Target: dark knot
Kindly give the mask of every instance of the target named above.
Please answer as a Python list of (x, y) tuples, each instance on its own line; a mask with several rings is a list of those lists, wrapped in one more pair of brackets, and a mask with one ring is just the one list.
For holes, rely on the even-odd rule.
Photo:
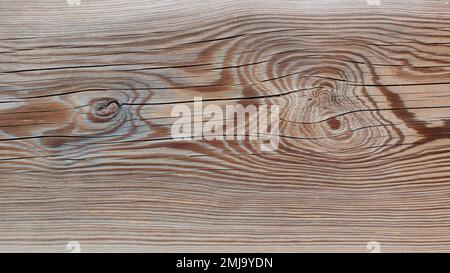
[(120, 103), (116, 101), (111, 101), (107, 102), (101, 102), (96, 104), (98, 105), (95, 105), (95, 114), (100, 117), (109, 117), (114, 116), (120, 111), (120, 107), (121, 107)]

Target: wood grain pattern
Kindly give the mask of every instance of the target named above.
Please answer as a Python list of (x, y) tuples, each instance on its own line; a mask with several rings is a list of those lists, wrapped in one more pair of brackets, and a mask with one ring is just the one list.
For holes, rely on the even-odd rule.
[[(67, 241), (80, 241), (83, 251), (261, 251), (366, 252), (367, 241), (379, 241), (383, 251), (450, 251), (450, 6), (444, 1), (382, 1), (381, 6), (371, 6), (362, 0), (290, 1), (224, 0), (218, 1), (82, 0), (81, 6), (69, 6), (64, 0), (0, 1), (0, 251), (65, 251)], [(206, 104), (277, 104), (281, 105), (280, 146), (275, 152), (261, 153), (253, 141), (173, 141), (170, 135), (172, 106), (192, 102), (195, 96), (202, 96)]]

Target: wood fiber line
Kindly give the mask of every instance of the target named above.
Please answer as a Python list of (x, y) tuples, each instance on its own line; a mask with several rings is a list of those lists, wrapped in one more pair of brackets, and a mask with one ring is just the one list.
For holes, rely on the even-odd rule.
[[(370, 6), (364, 0), (334, 1), (230, 1), (161, 1), (81, 0), (80, 6), (70, 6), (63, 0), (28, 1), (19, 0), (0, 2), (0, 251), (66, 251), (66, 242), (79, 240), (83, 251), (240, 251), (262, 252), (285, 251), (342, 251), (367, 252), (366, 243), (378, 241), (384, 251), (450, 251), (450, 6), (443, 1), (382, 1), (380, 6)], [(192, 103), (200, 95), (204, 104), (280, 105), (280, 146), (274, 152), (261, 152), (256, 141), (173, 141), (170, 132), (174, 120), (170, 113), (174, 106)]]

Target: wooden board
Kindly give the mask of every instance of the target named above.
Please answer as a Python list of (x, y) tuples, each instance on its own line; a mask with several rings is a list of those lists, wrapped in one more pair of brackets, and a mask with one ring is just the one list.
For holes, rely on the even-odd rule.
[[(387, 1), (343, 0), (308, 1), (292, 0), (215, 0), (211, 1), (91, 0), (36, 0), (0, 1), (0, 251), (66, 251), (68, 241), (78, 241), (83, 251), (186, 251), (305, 252), (367, 252), (367, 242), (378, 241), (382, 251), (450, 251), (450, 5), (444, 0)], [(280, 145), (274, 152), (262, 152), (252, 140), (174, 141), (170, 133), (174, 120), (170, 111), (176, 105), (193, 103), (194, 97), (202, 97), (206, 104), (280, 105)]]

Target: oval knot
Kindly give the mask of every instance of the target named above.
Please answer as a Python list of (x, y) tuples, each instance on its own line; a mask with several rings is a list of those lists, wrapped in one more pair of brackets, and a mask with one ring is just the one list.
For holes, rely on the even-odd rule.
[(121, 105), (116, 101), (108, 101), (110, 102), (106, 102), (98, 103), (95, 107), (95, 113), (97, 116), (104, 117), (110, 117), (115, 115), (119, 112)]

